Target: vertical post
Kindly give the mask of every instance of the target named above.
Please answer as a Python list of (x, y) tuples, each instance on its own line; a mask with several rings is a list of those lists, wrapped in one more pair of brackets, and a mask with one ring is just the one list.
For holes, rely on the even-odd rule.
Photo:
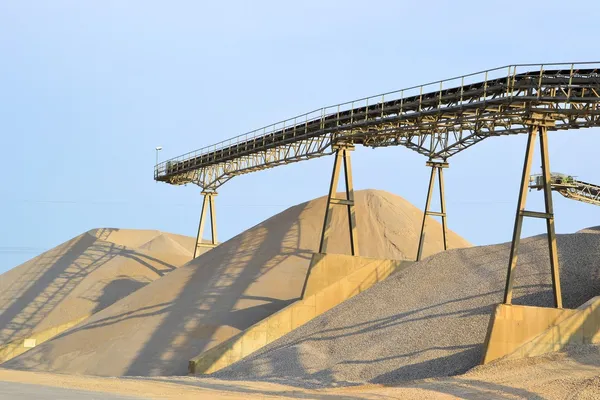
[(447, 222), (446, 220), (447, 216), (446, 214), (445, 199), (444, 181), (443, 176), (443, 168), (438, 166), (439, 174), (439, 180), (440, 202), (442, 224), (442, 228), (443, 242), (444, 250), (447, 250)]
[[(347, 207), (350, 247), (351, 255), (358, 255), (358, 238), (356, 226), (356, 218), (354, 204), (354, 198), (350, 152), (354, 147), (348, 144), (341, 144), (336, 145), (335, 158), (327, 201), (326, 209), (319, 249), (319, 253), (325, 253), (331, 230), (331, 223), (334, 205), (343, 205)], [(340, 171), (343, 162), (345, 176), (344, 182), (346, 187), (345, 194), (345, 199), (336, 198)]]
[(547, 137), (547, 126), (540, 126), (539, 128), (542, 168), (542, 172), (544, 183), (544, 189), (545, 211), (547, 215), (546, 221), (551, 273), (554, 298), (554, 304), (556, 308), (562, 308), (562, 298), (560, 281), (557, 246), (554, 220), (552, 196), (550, 180), (551, 176), (549, 161)]
[(356, 217), (354, 205), (355, 203), (353, 185), (351, 162), (350, 154), (348, 149), (343, 149), (343, 156), (345, 175), (346, 198), (350, 202), (347, 205), (347, 210), (349, 227), (351, 255), (358, 255), (357, 231), (356, 224)]
[(517, 263), (518, 255), (518, 247), (520, 243), (520, 238), (523, 220), (523, 211), (525, 211), (526, 200), (528, 191), (527, 183), (529, 179), (537, 131), (535, 126), (532, 126), (528, 135), (527, 145), (523, 167), (522, 176), (513, 232), (511, 247), (509, 257), (509, 263), (505, 288), (504, 301), (505, 304), (511, 304), (512, 300), (512, 296), (513, 282), (514, 278), (513, 273)]
[(208, 195), (210, 207), (211, 225), (211, 244), (214, 246), (218, 245), (217, 244), (217, 237), (216, 222), (215, 201), (214, 196), (216, 196), (216, 193), (211, 193), (210, 197)]
[(341, 149), (337, 149), (335, 153), (334, 167), (333, 168), (329, 191), (327, 200), (326, 209), (323, 226), (322, 233), (319, 250), (319, 253), (324, 253), (327, 246), (328, 239), (329, 239), (331, 219), (332, 218), (333, 206), (332, 199), (335, 198), (336, 193), (339, 180), (339, 174), (341, 159), (340, 155)]
[[(214, 191), (203, 191), (201, 194), (204, 196), (196, 241), (196, 245), (194, 249), (194, 253), (193, 257), (194, 259), (199, 255), (198, 249), (202, 247), (215, 247), (217, 244), (216, 221), (216, 216), (213, 197), (218, 194)], [(211, 208), (210, 209), (211, 227), (211, 244), (203, 243), (203, 238), (204, 228), (206, 220), (207, 209)]]
[(430, 206), (431, 196), (433, 191), (436, 172), (437, 168), (432, 165), (429, 184), (427, 196), (423, 216), (422, 222), (419, 242), (417, 254), (416, 259), (417, 261), (421, 260), (423, 247), (424, 243), (425, 229), (428, 213)]
[[(554, 301), (554, 306), (562, 309), (562, 299), (559, 270), (558, 255), (555, 230), (551, 188), (550, 181), (551, 177), (547, 141), (547, 127), (555, 125), (553, 121), (547, 121), (539, 117), (528, 122), (531, 126), (528, 138), (518, 203), (509, 259), (504, 297), (504, 304), (512, 304), (514, 273), (517, 262), (521, 231), (524, 216), (546, 219), (546, 223)], [(525, 210), (527, 190), (536, 138), (538, 131), (540, 136), (540, 149), (541, 153), (543, 186), (545, 203), (545, 213)]]
[[(443, 172), (443, 168), (446, 168), (450, 165), (446, 162), (434, 161), (429, 160), (425, 165), (431, 167), (431, 172), (427, 196), (424, 211), (416, 259), (418, 261), (422, 259), (422, 255), (425, 242), (425, 232), (427, 217), (430, 216), (438, 216), (442, 218), (442, 233), (444, 250), (447, 250), (447, 232), (446, 213), (444, 187)], [(436, 174), (439, 174), (440, 207), (441, 208), (440, 212), (435, 212), (430, 210), (431, 198), (432, 198), (435, 182)]]

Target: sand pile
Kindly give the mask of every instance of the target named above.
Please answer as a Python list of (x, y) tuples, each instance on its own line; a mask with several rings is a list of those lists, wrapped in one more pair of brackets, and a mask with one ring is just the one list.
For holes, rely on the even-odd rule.
[(95, 229), (78, 236), (44, 253), (39, 256), (0, 275), (0, 346), (31, 336), (39, 332), (83, 318), (101, 310), (190, 260), (195, 242), (193, 238), (154, 231), (107, 229)]
[[(214, 374), (217, 378), (273, 381), (301, 386), (342, 385), (368, 382), (386, 384), (423, 378), (459, 374), (479, 364), (489, 319), (494, 304), (502, 301), (510, 244), (495, 245), (454, 250), (438, 254), (413, 265), (333, 309), (242, 361)], [(597, 227), (574, 234), (558, 236), (558, 245), (564, 303), (565, 308), (576, 308), (592, 297), (600, 294), (600, 237)], [(545, 235), (522, 240), (515, 284), (514, 304), (551, 306), (552, 302), (547, 243)]]
[[(124, 375), (161, 375), (186, 374), (189, 359), (230, 337), (299, 298), (312, 254), (317, 250), (324, 215), (325, 199), (321, 198), (290, 208), (220, 245), (211, 251), (98, 313), (81, 325), (9, 362), (3, 367), (51, 371), (67, 373), (117, 376)], [(414, 257), (422, 216), (420, 211), (402, 198), (382, 191), (356, 191), (358, 235), (361, 255), (382, 258)], [(349, 251), (345, 210), (338, 206), (333, 217), (333, 234), (327, 251), (342, 253)], [(432, 220), (426, 254), (441, 249), (440, 225)], [(449, 231), (450, 247), (469, 246), (468, 242)]]

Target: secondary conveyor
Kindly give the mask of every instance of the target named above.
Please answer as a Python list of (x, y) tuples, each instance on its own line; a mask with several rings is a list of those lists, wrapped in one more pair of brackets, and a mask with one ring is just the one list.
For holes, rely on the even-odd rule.
[[(571, 199), (595, 205), (600, 205), (600, 186), (577, 180), (572, 176), (559, 173), (552, 173), (550, 177), (550, 185), (552, 190), (556, 191), (565, 197)], [(542, 190), (544, 186), (543, 176), (540, 174), (531, 176), (529, 185), (530, 189)]]
[[(431, 173), (417, 259), (421, 253), (427, 215), (441, 217), (444, 234), (446, 229), (446, 218), (442, 172), (450, 157), (489, 137), (516, 134), (528, 134), (528, 138), (512, 242), (504, 299), (506, 305), (512, 302), (513, 272), (517, 262), (517, 254), (523, 217), (546, 218), (555, 306), (562, 307), (551, 191), (547, 139), (547, 130), (565, 130), (600, 126), (600, 62), (558, 64), (523, 64), (507, 66), (426, 84), (323, 108), (223, 141), (157, 164), (154, 170), (154, 180), (177, 185), (193, 183), (201, 187), (205, 198), (198, 231), (197, 247), (203, 246), (202, 237), (207, 208), (210, 208), (212, 231), (211, 245), (217, 244), (213, 195), (220, 186), (235, 176), (281, 165), (336, 153), (319, 251), (325, 253), (332, 207), (340, 204), (348, 209), (349, 231), (352, 254), (358, 254), (350, 156), (355, 145), (375, 147), (403, 146), (426, 156)], [(534, 145), (538, 133), (540, 137), (545, 212), (526, 211), (525, 206)], [(434, 212), (429, 209), (435, 178), (439, 172), (441, 212)], [(342, 163), (344, 167), (345, 198), (335, 198)]]

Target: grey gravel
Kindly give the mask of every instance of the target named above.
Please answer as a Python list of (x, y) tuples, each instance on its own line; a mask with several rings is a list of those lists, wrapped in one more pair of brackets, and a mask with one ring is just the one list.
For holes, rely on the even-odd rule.
[[(432, 256), (411, 266), (324, 314), (249, 357), (213, 375), (217, 378), (270, 381), (305, 387), (346, 386), (363, 383), (391, 384), (409, 380), (460, 374), (479, 364), (491, 311), (496, 304), (502, 301), (510, 244), (504, 244), (452, 250)], [(575, 308), (600, 292), (600, 228), (589, 228), (574, 234), (558, 236), (564, 307)], [(552, 306), (552, 298), (547, 241), (545, 235), (522, 240), (515, 280), (514, 304)]]

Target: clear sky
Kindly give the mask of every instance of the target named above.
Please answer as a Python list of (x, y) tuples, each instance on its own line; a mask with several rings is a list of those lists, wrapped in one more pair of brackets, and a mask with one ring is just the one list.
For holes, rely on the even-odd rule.
[[(98, 227), (149, 228), (195, 236), (201, 201), (197, 186), (177, 187), (153, 182), (154, 147), (162, 145), (162, 160), (325, 105), (509, 64), (600, 60), (600, 41), (596, 40), (600, 5), (597, 1), (427, 1), (199, 1), (0, 1), (0, 128), (3, 180), (0, 190), (0, 273), (87, 230)], [(449, 227), (478, 245), (510, 241), (524, 150), (525, 136), (491, 138), (452, 158), (446, 176)], [(221, 188), (217, 201), (219, 240), (225, 240), (289, 206), (327, 193), (332, 158), (328, 157), (237, 177)], [(352, 157), (356, 189), (377, 188), (399, 194), (421, 208), (424, 204), (429, 173), (423, 157), (403, 147), (373, 150), (359, 147)], [(600, 129), (550, 133), (551, 170), (578, 175), (583, 180), (600, 183), (597, 155)], [(600, 223), (600, 208), (554, 196), (557, 232), (569, 232)], [(543, 223), (526, 221), (524, 236), (542, 232)], [(531, 192), (529, 209), (542, 207), (541, 193)]]

